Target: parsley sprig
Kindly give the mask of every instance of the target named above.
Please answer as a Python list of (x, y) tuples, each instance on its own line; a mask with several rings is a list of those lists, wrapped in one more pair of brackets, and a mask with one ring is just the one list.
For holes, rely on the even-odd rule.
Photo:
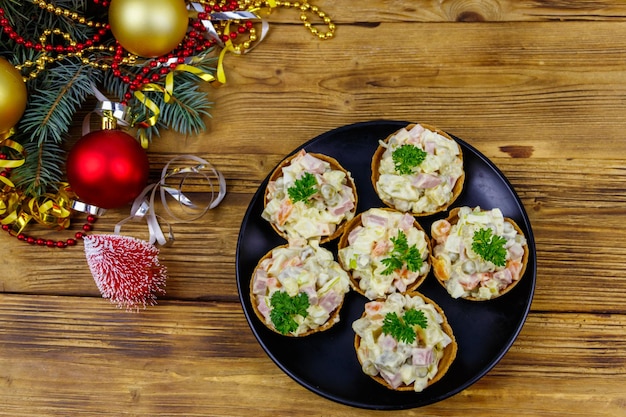
[(293, 297), (289, 296), (285, 291), (275, 291), (270, 298), (270, 303), (272, 308), (270, 312), (270, 318), (276, 329), (282, 334), (287, 334), (298, 329), (298, 324), (294, 318), (297, 314), (306, 318), (308, 314), (307, 309), (310, 304), (308, 295), (305, 293), (300, 293)]
[(506, 239), (493, 233), (492, 229), (488, 228), (483, 228), (475, 232), (473, 236), (472, 246), (472, 250), (484, 260), (492, 263), (497, 266), (505, 266), (507, 251), (505, 247)]
[(317, 181), (314, 175), (306, 171), (300, 178), (295, 181), (293, 186), (289, 187), (287, 191), (289, 196), (293, 203), (300, 201), (307, 202), (318, 190), (317, 185)]
[(404, 312), (403, 316), (401, 318), (396, 312), (387, 313), (383, 320), (382, 332), (391, 336), (398, 341), (410, 344), (414, 342), (417, 336), (414, 326), (418, 326), (424, 329), (427, 327), (428, 321), (424, 313), (420, 310), (410, 308)]
[(408, 144), (404, 144), (392, 152), (392, 159), (394, 163), (395, 169), (399, 174), (411, 174), (414, 168), (420, 165), (425, 159), (427, 155), (427, 152), (415, 146)]
[(386, 258), (380, 262), (387, 268), (381, 272), (384, 275), (390, 275), (395, 271), (401, 269), (406, 264), (407, 269), (412, 272), (416, 272), (421, 269), (423, 262), (421, 255), (418, 249), (415, 245), (409, 246), (406, 234), (401, 230), (399, 230), (398, 235), (389, 239), (393, 242), (393, 249), (391, 252), (390, 257)]

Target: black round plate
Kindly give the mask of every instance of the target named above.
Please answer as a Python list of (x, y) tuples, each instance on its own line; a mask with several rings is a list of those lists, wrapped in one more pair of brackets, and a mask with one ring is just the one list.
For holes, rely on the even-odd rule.
[[(446, 375), (439, 381), (420, 393), (392, 391), (379, 384), (362, 372), (353, 347), (354, 333), (351, 327), (352, 322), (361, 316), (367, 299), (353, 291), (347, 294), (339, 323), (327, 331), (300, 338), (282, 336), (267, 329), (255, 315), (249, 296), (249, 285), (252, 273), (259, 259), (272, 248), (285, 243), (261, 216), (267, 177), (253, 197), (243, 220), (237, 245), (236, 268), (239, 296), (248, 322), (259, 343), (274, 362), (293, 379), (310, 390), (333, 401), (360, 408), (384, 410), (414, 408), (440, 401), (457, 393), (473, 384), (494, 367), (511, 346), (519, 333), (530, 309), (536, 278), (536, 257), (534, 239), (530, 223), (522, 203), (509, 182), (493, 163), (471, 146), (455, 137), (463, 149), (466, 178), (464, 190), (453, 206), (479, 206), (485, 209), (500, 208), (504, 215), (515, 220), (526, 236), (530, 253), (526, 272), (516, 287), (504, 296), (485, 302), (473, 302), (460, 299), (452, 299), (431, 274), (418, 290), (438, 303), (445, 312), (458, 342), (458, 355)], [(383, 207), (370, 182), (370, 161), (379, 141), (410, 122), (380, 120), (349, 125), (332, 130), (313, 139), (294, 151), (302, 148), (334, 157), (353, 175), (359, 196), (357, 211), (361, 212), (373, 207)], [(447, 213), (417, 219), (427, 232), (435, 219), (446, 217)], [(336, 241), (324, 245), (336, 254)]]

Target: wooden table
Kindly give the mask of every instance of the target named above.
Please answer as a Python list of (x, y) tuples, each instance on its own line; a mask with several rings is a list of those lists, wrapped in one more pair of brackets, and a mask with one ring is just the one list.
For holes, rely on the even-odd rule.
[[(527, 321), (511, 349), (485, 377), (453, 397), (425, 407), (394, 412), (396, 416), (494, 416), (626, 416), (626, 144), (626, 3), (619, 1), (515, 1), (511, 0), (381, 1), (340, 2), (316, 0), (337, 24), (336, 38), (321, 42), (303, 29), (294, 10), (281, 10), (270, 15), (270, 35), (248, 55), (225, 57), (227, 84), (217, 89), (206, 87), (216, 104), (206, 132), (196, 137), (180, 137), (166, 133), (148, 149), (154, 177), (171, 157), (190, 153), (210, 160), (226, 177), (228, 193), (221, 205), (193, 223), (174, 225), (175, 244), (161, 249), (161, 260), (168, 268), (167, 295), (160, 297), (158, 305), (132, 314), (118, 309), (99, 295), (80, 247), (61, 250), (28, 246), (3, 233), (0, 238), (3, 269), (0, 280), (0, 415), (13, 416), (288, 416), (381, 416), (381, 412), (357, 409), (327, 400), (302, 387), (279, 369), (256, 342), (242, 311), (235, 280), (235, 253), (240, 224), (253, 194), (274, 166), (296, 147), (328, 130), (351, 123), (379, 119), (419, 121), (435, 125), (467, 141), (495, 163), (511, 182), (528, 212), (536, 240), (538, 270), (535, 295)], [(96, 232), (108, 233), (129, 211), (112, 209), (96, 223)], [(126, 234), (143, 237), (146, 228), (140, 224), (123, 229)]]

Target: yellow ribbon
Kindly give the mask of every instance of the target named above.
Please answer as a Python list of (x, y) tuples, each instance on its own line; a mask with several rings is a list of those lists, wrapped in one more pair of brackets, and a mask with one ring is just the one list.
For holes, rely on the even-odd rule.
[(0, 147), (5, 147), (9, 148), (13, 150), (19, 154), (19, 159), (10, 159), (0, 160), (0, 168), (13, 168), (18, 167), (24, 164), (25, 160), (24, 149), (22, 145), (8, 138), (13, 133), (8, 133), (10, 134), (0, 141)]
[(6, 185), (3, 189), (3, 193), (0, 193), (0, 217), (7, 216), (2, 219), (1, 224), (8, 224), (13, 221), (14, 217), (10, 218), (11, 213), (15, 212), (20, 205), (21, 199), (20, 195), (14, 191), (14, 185), (4, 177), (0, 177), (0, 178)]
[[(0, 176), (0, 181), (3, 185), (0, 191), (0, 217), (6, 216), (0, 222), (2, 224), (9, 224), (17, 219), (17, 215), (13, 214), (20, 207), (21, 198), (19, 194), (15, 189), (14, 183), (8, 178), (4, 176)], [(13, 168), (18, 167), (24, 164), (25, 160), (24, 148), (18, 143), (8, 138), (14, 134), (14, 128), (1, 136), (0, 147), (5, 147), (10, 149), (19, 155), (19, 159), (8, 159), (0, 160), (0, 168)]]
[[(204, 81), (210, 83), (214, 82), (221, 84), (225, 83), (224, 71), (218, 67), (217, 78), (207, 72), (188, 64), (180, 64), (167, 74), (165, 81), (165, 86), (152, 83), (145, 84), (142, 89), (134, 92), (135, 97), (141, 102), (152, 112), (153, 115), (139, 125), (143, 127), (147, 127), (156, 125), (160, 112), (159, 106), (147, 96), (144, 92), (158, 92), (163, 93), (165, 104), (169, 103), (173, 97), (174, 83), (174, 74), (177, 72), (187, 72), (192, 74)], [(142, 133), (141, 138), (141, 144), (144, 149), (148, 148), (148, 139)]]
[(61, 186), (56, 194), (47, 193), (36, 199), (34, 198), (30, 199), (28, 203), (29, 212), (33, 219), (38, 223), (51, 228), (66, 229), (70, 224), (71, 209), (73, 198), (68, 192), (68, 188)]
[(14, 189), (1, 195), (0, 204), (0, 216), (4, 216), (0, 222), (4, 225), (11, 225), (11, 233), (16, 235), (22, 232), (32, 220), (44, 226), (61, 230), (70, 227), (71, 210), (74, 199), (74, 196), (67, 183), (61, 183), (56, 194), (51, 193), (47, 193), (35, 198), (28, 198), (21, 193)]

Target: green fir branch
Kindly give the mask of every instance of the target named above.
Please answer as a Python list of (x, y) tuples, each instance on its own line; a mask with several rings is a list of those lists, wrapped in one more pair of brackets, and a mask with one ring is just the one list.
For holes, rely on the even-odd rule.
[(18, 125), (18, 130), (28, 135), (30, 139), (40, 144), (49, 141), (60, 143), (64, 140), (67, 133), (77, 111), (93, 93), (93, 85), (102, 78), (101, 71), (66, 58), (57, 65), (53, 71), (47, 71), (45, 79), (38, 79), (40, 83), (36, 90), (29, 88), (29, 103), (23, 117)]
[[(64, 144), (71, 126), (76, 124), (75, 116), (93, 96), (93, 85), (114, 101), (127, 102), (131, 120), (135, 125), (154, 116), (135, 96), (125, 101), (130, 86), (110, 71), (83, 64), (81, 59), (88, 59), (93, 63), (111, 64), (113, 58), (110, 52), (103, 50), (84, 50), (81, 57), (65, 56), (58, 55), (54, 52), (46, 52), (54, 59), (40, 72), (33, 64), (45, 53), (16, 43), (0, 31), (0, 55), (15, 65), (23, 65), (22, 74), (27, 78), (28, 102), (26, 110), (11, 138), (25, 147), (25, 163), (11, 172), (11, 180), (28, 195), (36, 197), (55, 188), (64, 177)], [(163, 92), (144, 92), (159, 108), (158, 122), (153, 126), (138, 129), (137, 136), (144, 135), (149, 139), (158, 135), (161, 129), (171, 129), (183, 135), (198, 134), (206, 129), (204, 117), (209, 116), (213, 105), (209, 97), (210, 87), (194, 74), (177, 70), (174, 75), (174, 89), (172, 99), (164, 104)], [(76, 42), (82, 42), (93, 37), (98, 28), (79, 24), (70, 18), (42, 9), (31, 1), (13, 0), (2, 0), (4, 15), (18, 34), (36, 43), (46, 29), (58, 29)], [(73, 11), (89, 20), (103, 23), (107, 21), (107, 8), (95, 4), (90, 0), (54, 0), (53, 6)], [(193, 58), (192, 65), (207, 73), (215, 74), (217, 57), (214, 50), (208, 50)], [(123, 65), (118, 68), (131, 79), (143, 72), (143, 68), (150, 65), (150, 60), (140, 60), (134, 65)], [(46, 40), (47, 44), (67, 44), (61, 35), (50, 35)], [(162, 75), (156, 83), (164, 88), (166, 78)], [(150, 67), (149, 75), (158, 73), (159, 69)], [(115, 42), (112, 37), (102, 44)]]
[(13, 170), (11, 175), (11, 179), (18, 188), (22, 189), (26, 195), (34, 197), (38, 196), (57, 188), (58, 184), (64, 178), (64, 151), (59, 143), (47, 142), (40, 144), (33, 142), (26, 142), (24, 146), (26, 158), (23, 165)]
[(69, 130), (73, 123), (77, 112), (93, 93), (92, 83), (97, 83), (102, 77), (101, 72), (89, 66), (85, 66), (81, 63), (67, 59), (60, 62), (53, 71), (47, 71), (28, 83), (29, 102), (26, 110), (17, 127), (14, 139), (25, 147), (25, 163), (13, 171), (12, 178), (16, 185), (28, 195), (37, 196), (56, 186), (64, 177), (64, 151), (63, 144), (67, 138)]
[[(160, 136), (160, 131), (164, 129), (170, 129), (182, 135), (193, 135), (203, 132), (206, 128), (204, 120), (205, 116), (211, 117), (210, 111), (214, 103), (210, 100), (206, 85), (196, 75), (183, 71), (176, 71), (174, 75), (174, 90), (170, 101), (165, 104), (163, 92), (157, 91), (143, 91), (143, 94), (159, 108), (159, 113), (156, 125), (137, 129), (137, 136), (143, 135), (151, 141), (155, 137)], [(129, 110), (133, 123), (138, 124), (148, 121), (154, 115), (143, 102), (133, 96), (128, 102)], [(118, 77), (114, 77), (110, 71), (104, 75), (103, 90), (121, 99), (128, 92), (128, 85)], [(209, 50), (196, 56), (192, 65), (206, 73), (214, 75), (216, 71), (215, 65), (217, 60), (213, 55), (213, 50)], [(143, 71), (143, 66), (135, 65), (122, 68), (122, 75), (132, 78)], [(166, 82), (162, 79), (154, 83), (163, 89)]]

